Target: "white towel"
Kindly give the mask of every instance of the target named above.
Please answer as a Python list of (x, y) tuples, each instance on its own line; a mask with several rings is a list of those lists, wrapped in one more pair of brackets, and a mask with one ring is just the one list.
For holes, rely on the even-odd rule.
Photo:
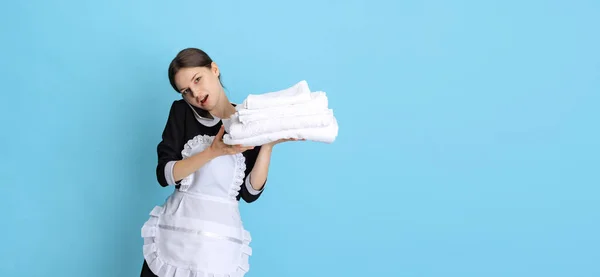
[(238, 118), (239, 122), (243, 124), (250, 124), (251, 122), (284, 117), (298, 116), (320, 114), (324, 112), (328, 112), (328, 100), (325, 92), (319, 91), (310, 93), (311, 100), (307, 102), (267, 108), (261, 109), (247, 109), (241, 108), (237, 110)]
[(223, 137), (224, 143), (231, 145), (238, 144), (249, 146), (260, 146), (281, 139), (290, 138), (332, 143), (338, 135), (338, 126), (337, 121), (333, 114), (333, 110), (328, 108), (328, 101), (325, 91), (310, 92), (307, 82), (303, 80), (288, 89), (262, 94), (249, 95), (241, 104), (236, 106), (236, 113), (227, 119), (222, 119), (226, 133)]
[(248, 109), (252, 110), (278, 106), (303, 103), (311, 100), (310, 90), (306, 81), (302, 80), (291, 87), (283, 90), (273, 92), (269, 92), (261, 94), (252, 94), (248, 95), (241, 105), (238, 106), (237, 109)]
[(323, 127), (305, 128), (280, 131), (270, 133), (266, 133), (251, 137), (242, 139), (232, 139), (229, 134), (224, 134), (223, 140), (225, 144), (233, 145), (238, 144), (246, 146), (259, 146), (284, 138), (304, 139), (308, 141), (313, 141), (326, 143), (330, 143), (334, 142), (338, 134), (338, 128), (337, 120), (333, 116), (331, 124)]
[(331, 124), (333, 120), (333, 110), (329, 109), (326, 109), (309, 114), (284, 117), (269, 116), (269, 114), (264, 114), (265, 119), (243, 123), (240, 122), (236, 113), (229, 119), (223, 120), (225, 126), (228, 133), (232, 139), (242, 139), (260, 135), (262, 134), (288, 130), (293, 129), (301, 129), (308, 128), (323, 127)]

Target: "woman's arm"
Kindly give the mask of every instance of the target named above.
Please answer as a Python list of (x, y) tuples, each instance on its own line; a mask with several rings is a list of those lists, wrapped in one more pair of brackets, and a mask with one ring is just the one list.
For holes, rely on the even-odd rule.
[(157, 145), (158, 163), (156, 170), (157, 178), (160, 185), (164, 187), (172, 185), (177, 186), (182, 179), (188, 176), (216, 157), (223, 155), (239, 153), (253, 148), (251, 147), (243, 147), (238, 145), (230, 146), (224, 144), (222, 138), (224, 131), (222, 126), (212, 144), (203, 151), (185, 159), (181, 156), (181, 150), (184, 146), (184, 130), (185, 112), (188, 106), (182, 102), (174, 101), (171, 107), (165, 128), (164, 128), (161, 142)]
[(171, 106), (166, 124), (162, 134), (162, 139), (157, 146), (158, 163), (156, 169), (156, 174), (159, 184), (164, 187), (172, 185), (178, 185), (178, 182), (175, 181), (172, 173), (174, 164), (182, 158), (180, 149), (183, 147), (184, 119), (185, 115), (184, 111), (180, 106), (177, 101), (174, 101)]
[(211, 148), (206, 148), (205, 150), (194, 155), (186, 159), (176, 161), (173, 167), (173, 177), (176, 183), (181, 180), (194, 172), (200, 168), (211, 160), (217, 157), (214, 151), (211, 151)]
[(223, 142), (224, 128), (225, 127), (221, 126), (211, 145), (204, 150), (188, 158), (175, 162), (173, 169), (173, 174), (174, 178), (177, 182), (191, 174), (213, 159), (223, 155), (231, 155), (243, 152), (255, 148), (253, 147), (244, 147), (240, 145), (227, 145)]
[(260, 146), (253, 151), (245, 153), (246, 159), (246, 176), (245, 181), (240, 191), (240, 197), (249, 203), (256, 201), (263, 192), (268, 176), (271, 158), (273, 149), (276, 144), (287, 141), (298, 140), (296, 139), (280, 139), (280, 140)]
[(249, 180), (250, 184), (254, 190), (258, 191), (262, 190), (266, 182), (268, 174), (271, 157), (273, 146), (273, 144), (266, 144), (261, 147), (257, 156), (256, 161), (252, 170), (249, 175)]
[(185, 113), (187, 106), (175, 100), (171, 106), (166, 124), (162, 134), (162, 139), (157, 148), (158, 160), (158, 164), (156, 170), (158, 181), (161, 186), (165, 187), (173, 185), (177, 186), (183, 178), (189, 175), (212, 159), (216, 157), (216, 151), (206, 150), (186, 159), (183, 159), (181, 153), (184, 143), (184, 137), (185, 127), (184, 125), (186, 113)]

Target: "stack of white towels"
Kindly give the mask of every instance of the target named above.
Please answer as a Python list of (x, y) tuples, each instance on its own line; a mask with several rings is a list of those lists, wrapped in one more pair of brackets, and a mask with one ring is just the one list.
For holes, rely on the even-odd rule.
[(240, 104), (236, 106), (236, 113), (229, 118), (223, 120), (226, 132), (223, 138), (224, 143), (231, 145), (258, 146), (281, 139), (301, 139), (327, 143), (331, 143), (336, 139), (338, 132), (338, 125), (332, 109), (329, 108), (326, 93), (322, 91), (311, 92), (307, 83), (304, 79), (291, 87), (283, 90), (259, 94), (251, 94)]

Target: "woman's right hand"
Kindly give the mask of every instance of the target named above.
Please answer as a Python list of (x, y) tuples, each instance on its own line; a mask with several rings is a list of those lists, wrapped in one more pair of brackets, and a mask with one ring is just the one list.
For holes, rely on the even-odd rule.
[(254, 148), (253, 146), (231, 145), (225, 144), (223, 141), (224, 130), (224, 126), (222, 124), (220, 128), (212, 143), (209, 147), (210, 150), (216, 157), (224, 155), (232, 155), (244, 152), (244, 151), (249, 150)]

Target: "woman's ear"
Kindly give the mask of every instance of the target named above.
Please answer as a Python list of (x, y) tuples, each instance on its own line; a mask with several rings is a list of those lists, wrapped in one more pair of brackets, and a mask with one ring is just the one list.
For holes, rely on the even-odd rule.
[(219, 77), (220, 73), (218, 66), (215, 62), (212, 62), (211, 65), (211, 69), (216, 76)]

